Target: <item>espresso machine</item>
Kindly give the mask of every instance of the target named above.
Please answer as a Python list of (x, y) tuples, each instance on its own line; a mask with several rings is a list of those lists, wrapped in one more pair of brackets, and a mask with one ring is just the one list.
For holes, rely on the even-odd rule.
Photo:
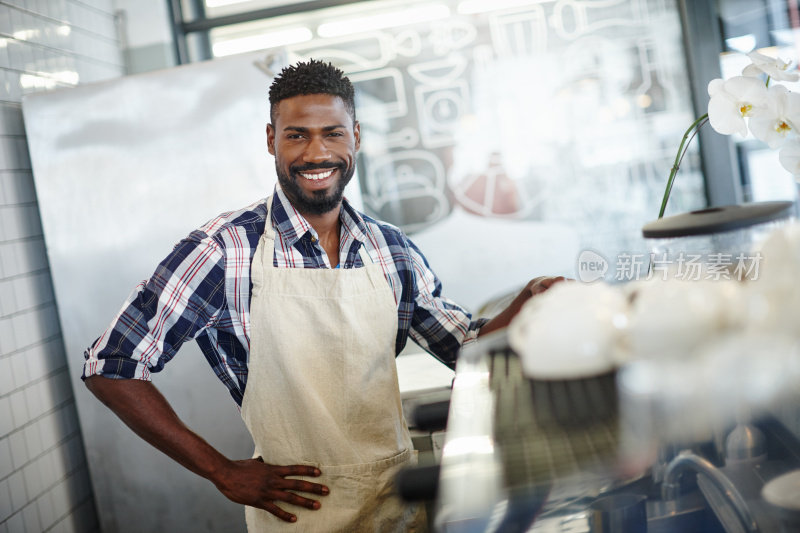
[[(521, 312), (514, 322), (549, 317), (535, 337), (520, 337), (518, 327), (490, 334), (465, 347), (460, 355), (449, 401), (436, 405), (445, 432), (440, 462), (423, 470), (405, 497), (414, 499), (424, 492), (433, 513), (432, 527), (438, 532), (533, 532), (712, 533), (800, 531), (800, 386), (800, 342), (786, 310), (800, 316), (800, 290), (796, 302), (781, 275), (791, 276), (793, 266), (773, 258), (790, 250), (800, 258), (800, 228), (792, 228), (764, 244), (766, 237), (787, 224), (793, 205), (788, 201), (707, 210), (660, 220), (642, 229), (650, 245), (650, 258), (675, 267), (681, 258), (698, 255), (706, 285), (675, 281), (635, 282), (612, 288), (625, 298), (626, 312), (609, 315), (608, 323), (618, 328), (624, 355), (610, 358), (614, 364), (584, 366), (591, 371), (572, 376), (565, 364), (556, 372), (529, 371), (531, 357), (543, 362), (557, 351), (548, 340), (558, 335), (564, 346), (578, 346), (586, 353), (599, 353), (591, 343), (608, 336), (583, 334), (604, 307), (555, 301), (569, 296), (567, 288), (540, 303), (539, 314)], [(751, 270), (719, 267), (720, 258), (753, 257), (762, 254), (763, 279)], [(598, 292), (576, 287), (568, 290), (596, 301)], [(399, 480), (402, 492), (410, 487), (407, 477)], [(680, 273), (674, 268), (663, 271), (674, 277)]]

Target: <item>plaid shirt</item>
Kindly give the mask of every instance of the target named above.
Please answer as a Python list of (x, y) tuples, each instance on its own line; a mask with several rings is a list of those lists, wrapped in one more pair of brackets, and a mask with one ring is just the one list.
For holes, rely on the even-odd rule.
[[(193, 232), (177, 244), (170, 255), (162, 261), (151, 278), (140, 283), (133, 291), (109, 327), (86, 351), (83, 378), (93, 375), (150, 380), (150, 373), (160, 371), (186, 340), (195, 339), (218, 378), (226, 385), (237, 404), (241, 406), (247, 380), (250, 333), (251, 262), (265, 225), (267, 208), (265, 199), (242, 210), (224, 213)], [(443, 363), (453, 368), (460, 345), (475, 339), (485, 320), (471, 321), (470, 313), (441, 296), (441, 284), (416, 246), (397, 228), (359, 213), (345, 200), (340, 213), (341, 228), (340, 245), (341, 268), (357, 268), (363, 266), (358, 251), (363, 244), (372, 261), (380, 264), (397, 302), (398, 323), (396, 354), (403, 349), (409, 336)], [(331, 268), (314, 229), (291, 205), (281, 190), (276, 189), (271, 217), (276, 233), (274, 263), (278, 268)]]

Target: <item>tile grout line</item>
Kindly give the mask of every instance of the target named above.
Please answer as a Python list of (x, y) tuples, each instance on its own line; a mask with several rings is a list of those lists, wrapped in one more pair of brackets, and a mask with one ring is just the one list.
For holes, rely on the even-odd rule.
[[(52, 377), (62, 370), (63, 368), (68, 366), (66, 362), (66, 357), (65, 362), (63, 366), (61, 366), (38, 378), (30, 380), (28, 383), (4, 393), (0, 394), (0, 399), (7, 398), (16, 393), (27, 388), (31, 385), (33, 385)], [(52, 337), (49, 337), (50, 341), (30, 345), (32, 346), (37, 346), (40, 344), (46, 344), (57, 338), (56, 335)], [(10, 353), (8, 354), (3, 354), (2, 359), (9, 359), (15, 353)], [(60, 333), (58, 337), (61, 337)], [(4, 438), (1, 435), (0, 438)]]
[[(0, 479), (0, 482), (6, 480), (17, 472), (22, 470), (51, 451), (55, 449), (72, 438), (76, 435), (82, 438), (80, 430), (80, 427), (76, 427), (73, 431), (66, 435), (61, 437), (53, 446), (41, 452), (34, 458), (30, 458), (22, 464), (19, 468), (15, 468), (10, 474)], [(70, 397), (33, 420), (27, 422), (6, 435), (0, 438), (2, 440), (7, 438), (14, 434), (24, 430), (48, 416), (53, 414), (60, 410), (68, 408), (71, 405), (75, 406), (74, 397)]]
[[(61, 373), (65, 373), (69, 376), (69, 369), (67, 363), (51, 371), (46, 375), (31, 381), (25, 385), (17, 388), (10, 392), (0, 397), (0, 399), (8, 397), (31, 386), (52, 378)], [(24, 429), (29, 425), (34, 423), (51, 411), (43, 413), (35, 418), (28, 421), (17, 427), (5, 435), (0, 435), (0, 439), (4, 438), (14, 433), (20, 429)], [(54, 409), (59, 406), (55, 406)]]
[[(40, 302), (33, 306), (15, 311), (6, 315), (0, 314), (0, 320), (8, 319), (12, 319), (19, 316), (33, 312), (42, 310), (46, 309), (52, 305), (50, 304), (55, 304), (55, 296), (53, 299), (45, 301)], [(1, 354), (0, 359), (4, 358), (3, 356), (12, 354), (14, 352), (9, 352), (6, 354)]]
[(71, 508), (62, 516), (57, 518), (53, 524), (42, 531), (42, 533), (47, 533), (53, 530), (63, 519), (72, 514), (82, 505), (84, 505), (88, 500), (93, 500), (94, 496), (92, 492), (91, 485), (90, 488), (89, 495)]
[[(28, 502), (19, 509), (8, 516), (5, 520), (0, 522), (0, 524), (3, 524), (32, 505), (36, 505), (39, 499), (50, 490), (60, 483), (74, 475), (78, 474), (81, 469), (85, 469), (88, 476), (88, 461), (84, 460), (73, 469), (57, 480), (44, 491), (35, 497), (28, 499)], [(94, 499), (90, 483), (89, 495), (67, 513), (64, 515), (56, 519), (52, 525), (46, 530), (49, 530), (74, 511), (75, 509), (87, 501), (85, 500)]]
[[(44, 267), (44, 268), (33, 270), (29, 272), (6, 277), (0, 277), (0, 282), (7, 281), (11, 281), (28, 277), (33, 275), (37, 275), (43, 273), (49, 273), (50, 269), (49, 267)], [(2, 354), (0, 354), (0, 358), (2, 358)], [(11, 242), (10, 240), (6, 242)]]
[[(116, 63), (112, 63), (107, 61), (89, 56), (64, 48), (58, 48), (33, 41), (21, 40), (15, 38), (7, 34), (0, 32), (0, 38), (13, 40), (17, 42), (26, 44), (44, 49), (64, 55), (69, 55), (81, 60), (85, 60), (91, 63), (115, 66), (125, 66)], [(1, 67), (7, 70), (11, 70), (24, 73), (33, 74), (33, 72), (19, 69), (8, 66), (9, 67)]]
[[(42, 451), (35, 457), (30, 459), (18, 468), (14, 469), (10, 474), (0, 479), (0, 482), (7, 480), (18, 472), (22, 472), (26, 468), (42, 458), (46, 455), (63, 446), (76, 437), (81, 437), (80, 427), (76, 429), (65, 436), (64, 436), (56, 443), (47, 449)], [(75, 470), (82, 464), (88, 464), (85, 458), (83, 462), (76, 465)], [(43, 493), (40, 493), (31, 497), (32, 500), (38, 498)]]
[[(86, 34), (99, 37), (109, 42), (119, 44), (119, 39), (113, 39), (84, 27), (75, 25), (66, 20), (56, 18), (46, 14), (42, 13), (4, 1), (0, 0), (0, 6), (4, 5), (16, 10), (45, 20), (51, 22), (69, 26), (72, 29), (78, 30)], [(82, 3), (78, 2), (81, 5), (92, 10), (96, 13), (108, 16), (113, 23), (114, 17), (114, 13), (108, 13)]]
[[(42, 235), (38, 236), (35, 236), (12, 239), (5, 241), (0, 241), (0, 244), (8, 244), (24, 242), (32, 242), (38, 240), (45, 240), (38, 237), (44, 237)], [(1, 280), (5, 278), (0, 278)]]

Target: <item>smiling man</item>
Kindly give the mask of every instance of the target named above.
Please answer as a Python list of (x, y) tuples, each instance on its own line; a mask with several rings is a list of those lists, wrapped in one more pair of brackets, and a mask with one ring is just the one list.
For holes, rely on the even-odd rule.
[[(394, 359), (410, 338), (451, 368), (461, 346), (480, 335), (505, 326), (526, 300), (562, 278), (538, 278), (531, 281), (509, 307), (491, 320), (472, 321), (468, 312), (441, 296), (441, 285), (422, 254), (400, 230), (356, 211), (342, 195), (353, 174), (360, 138), (351, 82), (336, 67), (313, 60), (283, 69), (270, 88), (271, 124), (267, 125), (267, 147), (275, 159), (279, 185), (269, 197), (239, 211), (221, 214), (182, 240), (151, 277), (135, 289), (107, 330), (87, 349), (83, 377), (88, 388), (140, 436), (190, 470), (212, 481), (227, 498), (245, 505), (248, 531), (391, 532), (424, 531), (426, 521), (421, 508), (405, 505), (393, 494), (391, 482), (396, 471), (415, 460), (401, 406)], [(188, 339), (195, 339), (238, 406), (255, 443), (254, 459), (230, 460), (184, 425), (150, 380)]]

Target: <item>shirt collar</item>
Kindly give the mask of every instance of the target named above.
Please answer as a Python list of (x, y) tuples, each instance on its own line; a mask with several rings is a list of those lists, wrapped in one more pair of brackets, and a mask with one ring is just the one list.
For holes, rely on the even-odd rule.
[[(291, 246), (307, 233), (312, 237), (317, 237), (317, 233), (304, 217), (294, 208), (282, 190), (276, 184), (272, 204), (272, 225), (281, 236), (287, 246)], [(361, 215), (350, 205), (347, 198), (343, 198), (342, 207), (339, 216), (343, 231), (351, 235), (353, 239), (363, 243), (366, 239), (366, 225)]]

